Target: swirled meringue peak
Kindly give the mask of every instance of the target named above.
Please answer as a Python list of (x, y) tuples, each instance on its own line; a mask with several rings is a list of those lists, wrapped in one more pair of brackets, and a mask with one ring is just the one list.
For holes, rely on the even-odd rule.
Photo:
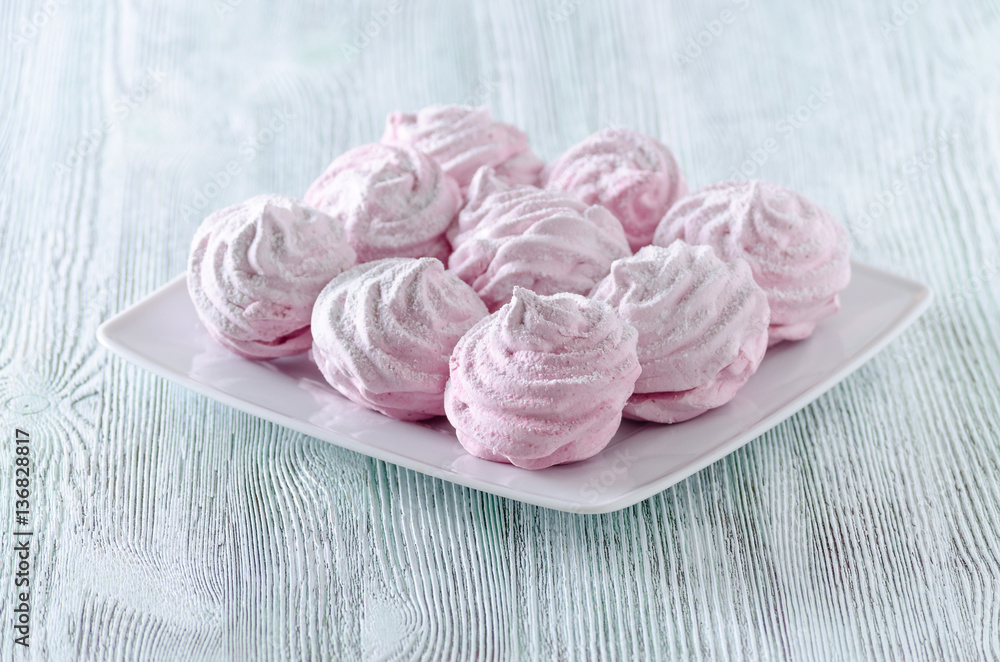
[(621, 223), (602, 206), (591, 206), (564, 192), (541, 189), (531, 186), (510, 186), (498, 178), (491, 169), (483, 167), (477, 174), (469, 190), (469, 200), (449, 234), (456, 249), (449, 258), (449, 269), (474, 288), (492, 312), (510, 300), (514, 287), (520, 286), (545, 295), (563, 292), (586, 294), (607, 274), (613, 261), (631, 254)]
[(460, 337), (488, 313), (484, 305), (469, 286), (444, 270), (442, 263), (436, 259), (389, 258), (359, 265), (332, 280), (320, 294), (313, 310), (313, 357), (327, 381), (341, 394), (360, 405), (400, 420), (420, 420), (444, 414), (443, 401), (449, 358)]
[(678, 239), (694, 244), (710, 245), (725, 260), (741, 257), (748, 261), (756, 281), (767, 293), (771, 310), (769, 344), (806, 338), (813, 332), (817, 322), (839, 311), (839, 293), (850, 281), (849, 241), (846, 231), (830, 214), (800, 194), (778, 185), (751, 180), (720, 183), (697, 191), (678, 202), (661, 221), (654, 236), (653, 244), (665, 246)]
[(531, 151), (525, 133), (511, 125), (494, 121), (487, 108), (456, 105), (431, 105), (414, 113), (394, 112), (388, 115), (382, 143), (410, 145), (427, 154), (441, 165), (445, 172), (456, 180), (464, 194), (477, 170), (483, 166), (494, 167), (498, 177), (510, 184), (536, 184), (544, 163)]
[(754, 280), (748, 263), (743, 258), (724, 263), (709, 246), (692, 246), (676, 240), (669, 247), (647, 246), (631, 257), (615, 261), (609, 275), (597, 285), (591, 296), (612, 306), (624, 320), (634, 325), (638, 331), (638, 355), (642, 372), (624, 411), (626, 417), (662, 423), (673, 423), (687, 420), (730, 401), (757, 369), (766, 351), (770, 313), (766, 294)]
[(348, 243), (342, 224), (328, 215), (284, 196), (261, 195), (213, 213), (202, 222), (193, 239), (188, 265), (187, 282), (190, 296), (200, 318), (215, 339), (234, 352), (249, 359), (268, 359), (306, 352), (311, 344), (310, 321), (312, 308), (318, 294), (329, 281), (355, 262), (355, 253)]
[(451, 248), (444, 235), (462, 202), (456, 183), (444, 174), (436, 162), (426, 155), (408, 146), (393, 146), (374, 143), (355, 148), (338, 157), (310, 187), (305, 196), (306, 202), (341, 220), (346, 227), (349, 239), (357, 254), (359, 263), (389, 257), (434, 257), (445, 261)]
[(463, 447), (477, 457), (533, 470), (594, 456), (607, 445), (619, 426), (623, 406), (630, 395), (640, 371), (636, 349), (637, 331), (605, 303), (568, 293), (545, 296), (517, 287), (509, 304), (478, 323), (459, 341), (450, 359), (450, 377), (445, 394), (445, 409)]
[(654, 138), (626, 129), (607, 129), (594, 134), (569, 149), (546, 169), (543, 175), (545, 188), (570, 192), (588, 204), (600, 204), (612, 212), (621, 223), (633, 251), (649, 244), (659, 222), (674, 203), (688, 192), (685, 180), (673, 155), (667, 147)]

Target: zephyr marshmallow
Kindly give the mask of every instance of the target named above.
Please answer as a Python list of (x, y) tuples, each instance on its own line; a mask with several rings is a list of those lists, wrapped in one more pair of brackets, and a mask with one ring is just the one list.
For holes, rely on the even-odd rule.
[(543, 176), (546, 188), (565, 191), (575, 195), (587, 204), (599, 204), (611, 211), (622, 224), (633, 252), (649, 244), (660, 221), (673, 204), (688, 192), (686, 182), (671, 151), (655, 138), (628, 129), (608, 129), (594, 134), (569, 149), (545, 170)]
[(586, 294), (607, 274), (613, 261), (632, 254), (619, 221), (604, 207), (585, 204), (570, 194), (527, 186), (510, 186), (495, 176), (492, 169), (483, 167), (477, 174), (469, 190), (469, 199), (449, 233), (455, 248), (448, 262), (449, 270), (474, 288), (492, 312), (510, 300), (514, 287), (523, 287), (544, 295), (562, 292)]
[(607, 277), (598, 284), (591, 296), (612, 306), (623, 319), (635, 326), (638, 332), (638, 356), (642, 371), (624, 411), (625, 417), (663, 423), (674, 423), (687, 420), (730, 401), (755, 372), (765, 354), (770, 316), (767, 295), (754, 280), (748, 263), (741, 259), (724, 262), (707, 246), (692, 246), (676, 240), (669, 247), (647, 246), (631, 257), (616, 261)]
[(464, 194), (477, 170), (483, 166), (493, 167), (499, 179), (510, 184), (536, 184), (544, 163), (531, 151), (525, 133), (514, 126), (493, 120), (488, 108), (454, 105), (431, 105), (414, 113), (394, 112), (388, 115), (382, 143), (410, 145), (427, 154), (441, 165), (445, 172), (456, 180)]
[(751, 180), (720, 183), (697, 191), (677, 203), (662, 220), (654, 236), (654, 245), (667, 246), (679, 238), (690, 244), (710, 245), (723, 260), (742, 258), (748, 262), (756, 281), (767, 294), (771, 311), (769, 345), (786, 340), (801, 340), (812, 334), (818, 322), (839, 311), (839, 294), (850, 282), (850, 247), (847, 232), (830, 214), (800, 194), (778, 185)]
[(469, 286), (446, 271), (437, 259), (388, 258), (359, 265), (332, 280), (318, 297), (312, 316), (314, 342), (313, 357), (327, 381), (343, 395), (356, 403), (397, 419), (412, 421), (444, 414), (444, 392), (449, 370), (449, 358), (460, 337), (488, 313), (485, 306)]
[(458, 341), (450, 362), (450, 376), (445, 395), (445, 409), (463, 447), (477, 457), (535, 470), (591, 457), (606, 447), (619, 426), (623, 407), (639, 375), (635, 328), (622, 320), (608, 304), (573, 294), (540, 295), (523, 288), (516, 288), (511, 301), (494, 314), (478, 323)]
[(327, 283), (355, 262), (355, 253), (349, 244), (342, 223), (326, 214), (285, 196), (261, 195), (213, 213), (202, 222), (193, 239), (188, 263), (187, 282), (190, 295), (199, 317), (214, 338), (232, 351), (249, 359), (269, 359), (306, 352), (311, 345), (310, 322), (312, 308), (318, 294)]
[(359, 263), (389, 257), (434, 257), (445, 261), (451, 249), (444, 235), (462, 203), (457, 184), (428, 156), (410, 147), (374, 143), (355, 148), (338, 157), (310, 187), (305, 196), (305, 201), (342, 221), (346, 228), (350, 242), (357, 253)]

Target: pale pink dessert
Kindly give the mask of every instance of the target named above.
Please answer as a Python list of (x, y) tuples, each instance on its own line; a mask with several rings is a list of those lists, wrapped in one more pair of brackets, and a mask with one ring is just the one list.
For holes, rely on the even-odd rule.
[(588, 204), (600, 204), (612, 212), (622, 224), (632, 250), (636, 250), (650, 243), (657, 226), (670, 207), (688, 192), (685, 180), (673, 155), (667, 147), (654, 138), (628, 129), (607, 129), (594, 134), (572, 147), (546, 168), (543, 178), (546, 188), (570, 192)]
[(622, 408), (632, 391), (640, 370), (636, 350), (637, 331), (606, 304), (574, 294), (539, 295), (517, 287), (509, 304), (480, 322), (460, 339), (450, 359), (450, 376), (445, 395), (445, 409), (463, 447), (477, 457), (535, 470), (594, 456), (608, 444), (620, 424)]
[(642, 371), (624, 411), (625, 417), (662, 423), (675, 423), (687, 420), (729, 402), (754, 373), (764, 356), (768, 341), (769, 309), (766, 293), (754, 281), (749, 265), (742, 259), (724, 262), (707, 246), (692, 246), (676, 240), (669, 247), (647, 246), (631, 257), (616, 261), (609, 274), (595, 289), (591, 296), (612, 306), (623, 319), (638, 330), (638, 356)]
[(376, 143), (357, 147), (338, 157), (308, 189), (304, 201), (343, 221), (359, 263), (389, 257), (434, 257), (445, 261), (451, 248), (444, 235), (462, 202), (456, 182), (444, 174), (434, 159), (410, 147), (385, 145)]
[(447, 174), (454, 178), (464, 193), (477, 171), (482, 166), (492, 166), (501, 180), (511, 184), (536, 184), (544, 164), (530, 149), (526, 135), (516, 127), (493, 120), (487, 108), (453, 105), (431, 105), (414, 113), (394, 112), (388, 115), (382, 143), (410, 145), (422, 151), (438, 162)]
[(742, 257), (749, 263), (755, 279), (768, 295), (771, 312), (769, 344), (806, 338), (813, 333), (817, 322), (839, 311), (839, 294), (850, 281), (850, 247), (847, 232), (830, 214), (800, 194), (778, 185), (751, 180), (726, 182), (704, 188), (679, 201), (663, 219), (654, 236), (654, 245), (667, 246), (678, 238), (692, 244), (710, 245), (724, 261)]
[(448, 273), (437, 259), (389, 258), (359, 265), (332, 280), (319, 295), (312, 314), (313, 357), (327, 381), (343, 395), (358, 404), (397, 419), (411, 421), (444, 415), (443, 400), (451, 352), (461, 336), (488, 313), (485, 306), (466, 284)]
[(310, 322), (312, 308), (318, 294), (329, 281), (355, 263), (355, 253), (348, 243), (342, 224), (328, 215), (285, 196), (261, 195), (215, 212), (206, 218), (196, 232), (191, 247), (187, 277), (189, 293), (198, 315), (213, 338), (237, 354), (252, 359), (269, 359), (306, 352), (311, 345)]
[(469, 190), (469, 201), (459, 214), (458, 223), (448, 232), (456, 249), (449, 258), (449, 270), (473, 287), (493, 312), (509, 300), (515, 287), (524, 287), (540, 294), (570, 293), (587, 294), (599, 280), (607, 274), (613, 261), (632, 254), (619, 221), (603, 207), (587, 205), (569, 194), (526, 186), (508, 186), (488, 168), (483, 168), (477, 174)]

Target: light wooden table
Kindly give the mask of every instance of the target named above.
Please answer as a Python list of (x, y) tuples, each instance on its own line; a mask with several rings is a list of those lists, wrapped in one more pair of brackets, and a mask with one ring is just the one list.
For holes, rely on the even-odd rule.
[[(27, 0), (0, 5), (0, 404), (2, 431), (0, 659), (200, 660), (205, 659), (877, 659), (968, 660), (1000, 658), (1000, 162), (1000, 7), (997, 2), (672, 2), (389, 0), (373, 4), (226, 0), (116, 3)], [(110, 355), (95, 342), (96, 324), (184, 270), (190, 237), (205, 212), (265, 191), (298, 195), (341, 150), (379, 138), (386, 112), (438, 102), (487, 104), (497, 116), (525, 128), (539, 153), (549, 159), (586, 134), (615, 123), (658, 135), (674, 149), (694, 187), (740, 171), (802, 190), (849, 224), (856, 259), (927, 282), (939, 295), (933, 310), (899, 341), (814, 405), (729, 457), (637, 507), (602, 517), (561, 514), (478, 493), (302, 437), (188, 392)], [(31, 648), (15, 647), (15, 426), (31, 433)]]

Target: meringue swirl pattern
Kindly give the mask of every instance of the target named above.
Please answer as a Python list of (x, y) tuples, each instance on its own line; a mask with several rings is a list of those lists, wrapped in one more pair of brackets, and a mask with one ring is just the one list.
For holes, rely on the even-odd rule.
[(261, 195), (211, 214), (204, 220), (194, 236), (189, 257), (187, 280), (188, 290), (199, 317), (216, 340), (237, 354), (252, 359), (269, 359), (306, 352), (311, 345), (310, 320), (313, 304), (322, 288), (332, 279), (354, 263), (355, 256), (340, 222), (326, 214), (285, 196)]
[(622, 224), (632, 250), (636, 250), (650, 243), (659, 222), (674, 203), (688, 192), (686, 182), (671, 151), (655, 138), (628, 129), (607, 129), (594, 134), (569, 149), (547, 168), (543, 176), (546, 188), (570, 192), (588, 204), (599, 204), (611, 211)]
[(304, 201), (342, 221), (346, 227), (349, 239), (357, 254), (358, 263), (389, 257), (434, 257), (446, 261), (450, 247), (444, 235), (462, 202), (456, 182), (444, 174), (436, 162), (428, 156), (410, 147), (385, 145), (376, 143), (357, 147), (338, 157), (308, 189)]
[(449, 356), (461, 336), (489, 313), (470, 286), (446, 272), (438, 259), (389, 258), (359, 265), (331, 281), (321, 293), (313, 311), (313, 357), (327, 381), (341, 394), (360, 405), (400, 420), (414, 421), (444, 414), (443, 399), (449, 372)]
[(563, 192), (540, 189), (530, 186), (508, 186), (488, 168), (483, 168), (477, 174), (469, 190), (469, 199), (450, 233), (455, 249), (449, 259), (449, 269), (475, 289), (490, 310), (494, 311), (510, 300), (514, 288), (520, 286), (545, 295), (563, 292), (586, 294), (607, 274), (613, 261), (632, 254), (621, 225), (613, 215), (601, 206), (590, 206)]
[(631, 394), (640, 370), (636, 349), (637, 331), (605, 303), (572, 294), (543, 296), (519, 287), (514, 291), (512, 300), (497, 312), (476, 324), (457, 344), (450, 360), (451, 376), (445, 392), (445, 409), (461, 443), (473, 456), (534, 470), (587, 458), (601, 451), (610, 442), (620, 423), (622, 407)]
[(654, 236), (654, 245), (667, 246), (678, 238), (692, 244), (710, 245), (724, 259), (744, 258), (748, 261), (756, 281), (767, 293), (771, 310), (769, 344), (806, 338), (814, 332), (817, 322), (835, 313), (839, 308), (839, 293), (850, 281), (850, 247), (846, 231), (830, 214), (800, 194), (778, 185), (751, 180), (720, 183), (700, 190), (678, 202), (663, 219)]
[(709, 246), (692, 246), (676, 240), (669, 247), (647, 246), (631, 257), (616, 261), (609, 274), (595, 289), (591, 296), (612, 306), (623, 319), (635, 326), (638, 332), (638, 356), (642, 371), (624, 411), (626, 417), (662, 423), (674, 423), (687, 420), (730, 401), (756, 370), (764, 356), (768, 340), (769, 308), (766, 294), (754, 280), (748, 263), (740, 258), (724, 263)]
[(441, 165), (445, 172), (457, 181), (462, 191), (466, 190), (478, 169), (483, 166), (493, 167), (500, 179), (511, 184), (536, 184), (544, 163), (531, 151), (525, 133), (511, 125), (494, 121), (487, 108), (455, 105), (431, 105), (414, 113), (394, 112), (388, 115), (382, 143), (410, 145), (427, 154)]

